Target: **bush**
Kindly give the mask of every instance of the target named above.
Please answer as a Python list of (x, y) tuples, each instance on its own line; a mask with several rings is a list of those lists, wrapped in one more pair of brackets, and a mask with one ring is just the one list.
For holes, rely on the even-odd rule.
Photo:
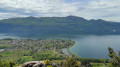
[(69, 57), (67, 57), (65, 62), (63, 63), (62, 67), (79, 67), (81, 65), (79, 64), (78, 63), (77, 59), (74, 54), (73, 56), (72, 54), (72, 57), (67, 56)]
[(0, 67), (13, 67), (15, 64), (15, 62), (11, 60), (10, 61), (4, 60), (0, 60)]

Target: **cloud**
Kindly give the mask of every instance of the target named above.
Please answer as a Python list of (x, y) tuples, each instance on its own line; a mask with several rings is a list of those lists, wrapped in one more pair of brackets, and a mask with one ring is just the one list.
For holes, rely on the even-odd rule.
[(120, 22), (119, 15), (120, 17), (119, 11), (120, 13), (120, 7), (119, 3), (120, 1), (118, 0), (115, 1), (111, 0), (96, 0), (98, 1), (94, 0), (92, 1), (90, 1), (86, 4), (88, 5), (83, 6), (84, 9), (83, 10), (79, 9), (78, 11), (81, 11), (77, 14), (80, 16), (84, 17), (88, 19), (102, 19), (110, 21), (115, 21)]
[(36, 16), (36, 12), (38, 16), (42, 16), (40, 15), (45, 16), (43, 15), (47, 16), (47, 14), (50, 15), (49, 13), (53, 13), (52, 14), (57, 16), (61, 14), (62, 17), (65, 13), (74, 12), (74, 9), (75, 11), (77, 7), (73, 6), (73, 4), (68, 4), (63, 1), (65, 0), (23, 0), (25, 1), (21, 0), (2, 0), (0, 3), (0, 4), (4, 6), (0, 7), (2, 8), (0, 11), (1, 12), (12, 12), (24, 14), (29, 14), (30, 15), (34, 13)]
[[(87, 19), (102, 19), (110, 21), (118, 21), (118, 22), (120, 21), (119, 16), (120, 16), (119, 11), (120, 13), (120, 7), (119, 3), (120, 1), (118, 0), (112, 1), (114, 0), (23, 0), (25, 1), (21, 0), (1, 0), (0, 3), (0, 13), (1, 17), (0, 18), (5, 18), (18, 17), (22, 17), (33, 16), (40, 17), (44, 16), (42, 17), (49, 16), (47, 17), (58, 16), (63, 16), (74, 15), (86, 18)], [(8, 15), (10, 16), (7, 16)]]
[(23, 17), (27, 17), (27, 15), (22, 15), (10, 13), (0, 13), (0, 19), (5, 19), (10, 18)]

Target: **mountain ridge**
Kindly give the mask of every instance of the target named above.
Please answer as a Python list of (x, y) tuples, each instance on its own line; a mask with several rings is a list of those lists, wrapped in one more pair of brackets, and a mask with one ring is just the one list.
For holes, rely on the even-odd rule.
[(101, 19), (89, 19), (89, 20), (82, 17), (70, 15), (69, 16), (63, 17), (36, 17), (32, 16), (24, 17), (18, 17), (14, 18), (2, 19), (0, 21), (4, 20), (17, 19), (29, 19), (30, 20), (31, 19), (32, 20), (44, 18), (61, 18), (72, 19), (76, 19), (89, 21), (100, 21), (111, 22), (120, 23), (118, 22), (112, 21), (108, 21)]
[(117, 22), (107, 21), (100, 19), (95, 20), (93, 19), (89, 20), (83, 19), (85, 18), (75, 16), (59, 17), (35, 17), (29, 16), (31, 17), (21, 18), (13, 18), (0, 20), (0, 33), (16, 33), (21, 34), (32, 35), (47, 34), (45, 35), (49, 34), (53, 34), (51, 35), (58, 34), (70, 34), (74, 35), (83, 34), (120, 34), (120, 23)]

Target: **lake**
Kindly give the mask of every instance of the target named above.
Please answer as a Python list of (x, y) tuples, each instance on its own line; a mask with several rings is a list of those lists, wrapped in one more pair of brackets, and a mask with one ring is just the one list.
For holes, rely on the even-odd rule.
[[(39, 36), (40, 37), (36, 36), (38, 37), (33, 37), (33, 39), (37, 38), (42, 39), (67, 39), (72, 40), (76, 42), (75, 45), (70, 48), (70, 51), (74, 54), (81, 57), (86, 58), (104, 58), (102, 59), (106, 58), (110, 58), (108, 56), (108, 51), (107, 49), (109, 46), (113, 48), (115, 51), (115, 52), (119, 53), (118, 52), (120, 49), (120, 35), (73, 35), (75, 36), (71, 35), (66, 35), (62, 36), (64, 35), (60, 35), (58, 36), (47, 36), (43, 37)], [(10, 35), (0, 34), (0, 39), (5, 38), (14, 38), (19, 39), (23, 37)]]
[(6, 34), (2, 33), (4, 34), (0, 34), (0, 39), (7, 38), (14, 38), (12, 39), (16, 38), (14, 39), (20, 39), (21, 37), (20, 36), (16, 36), (8, 34)]
[(107, 48), (110, 47), (114, 49), (116, 53), (117, 51), (117, 54), (120, 49), (120, 35), (100, 35), (102, 36), (94, 35), (86, 35), (82, 36), (84, 35), (80, 36), (80, 34), (77, 38), (71, 39), (73, 40), (77, 43), (76, 44), (70, 48), (70, 51), (76, 55), (81, 57), (88, 58), (110, 58), (108, 56), (108, 52)]

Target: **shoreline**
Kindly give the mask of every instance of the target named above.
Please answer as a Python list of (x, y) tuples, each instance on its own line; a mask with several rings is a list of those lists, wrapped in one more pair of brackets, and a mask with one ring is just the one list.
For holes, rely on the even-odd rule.
[(73, 54), (74, 55), (76, 56), (76, 55), (72, 53), (69, 49), (71, 47), (76, 44), (74, 43), (73, 45), (66, 47), (68, 48), (61, 49), (61, 50), (66, 56), (70, 56), (70, 58)]
[(63, 48), (65, 49), (61, 49), (64, 54), (64, 55), (72, 57), (70, 56), (75, 55), (76, 57), (76, 55), (72, 53), (69, 49), (70, 48)]

